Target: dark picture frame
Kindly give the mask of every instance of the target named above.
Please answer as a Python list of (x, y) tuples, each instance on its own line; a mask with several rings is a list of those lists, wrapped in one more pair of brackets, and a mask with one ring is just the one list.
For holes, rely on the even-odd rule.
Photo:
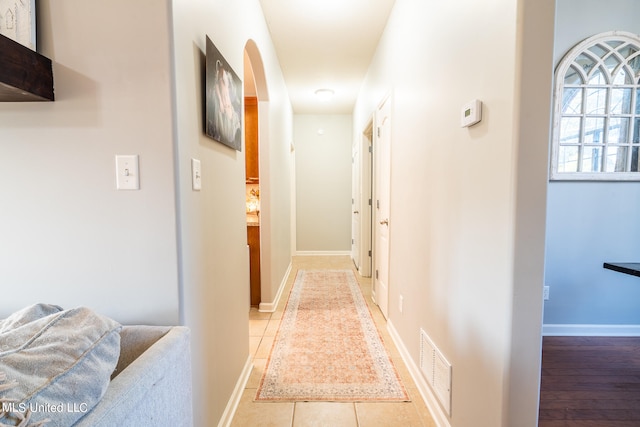
[(242, 151), (242, 93), (243, 87), (240, 79), (207, 35), (206, 40), (206, 116), (205, 131), (206, 135), (215, 140), (238, 151)]

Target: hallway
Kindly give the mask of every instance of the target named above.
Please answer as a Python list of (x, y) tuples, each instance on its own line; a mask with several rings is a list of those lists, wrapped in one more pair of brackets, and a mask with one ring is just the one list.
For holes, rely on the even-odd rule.
[(404, 426), (427, 427), (435, 426), (430, 414), (386, 329), (385, 321), (377, 306), (371, 300), (371, 280), (356, 275), (379, 332), (412, 400), (411, 402), (393, 403), (389, 402), (373, 403), (345, 403), (331, 402), (259, 403), (253, 402), (259, 382), (273, 343), (296, 273), (300, 269), (348, 269), (354, 267), (348, 256), (301, 256), (293, 258), (291, 272), (277, 310), (273, 313), (262, 313), (252, 308), (250, 314), (250, 349), (253, 359), (254, 367), (231, 425), (236, 427), (255, 426), (292, 427), (320, 426), (343, 427)]

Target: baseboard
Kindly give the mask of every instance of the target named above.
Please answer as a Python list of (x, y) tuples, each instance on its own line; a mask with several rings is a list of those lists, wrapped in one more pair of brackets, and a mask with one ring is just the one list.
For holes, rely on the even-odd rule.
[(351, 255), (351, 251), (296, 251), (295, 255), (298, 256), (349, 256)]
[(242, 372), (237, 382), (233, 392), (228, 402), (224, 412), (218, 424), (218, 427), (229, 427), (231, 424), (250, 376), (253, 366), (251, 356), (249, 356), (246, 362)]
[(400, 337), (391, 320), (387, 320), (387, 329), (403, 360), (408, 370), (420, 393), (422, 398), (430, 412), (437, 427), (451, 427), (448, 417), (440, 405), (436, 397), (424, 378), (420, 370), (411, 357), (409, 352)]
[(288, 267), (282, 279), (277, 292), (274, 301), (270, 303), (265, 303), (261, 302), (259, 305), (258, 311), (263, 312), (275, 312), (277, 308), (288, 278), (292, 268), (292, 262), (290, 262)]
[(601, 325), (579, 324), (545, 324), (542, 328), (542, 336), (607, 336), (614, 337), (618, 336), (629, 337), (636, 337), (640, 336), (640, 325)]

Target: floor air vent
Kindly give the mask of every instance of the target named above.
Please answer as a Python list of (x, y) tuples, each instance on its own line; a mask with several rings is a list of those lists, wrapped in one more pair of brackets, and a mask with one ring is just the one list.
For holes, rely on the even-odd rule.
[(450, 417), (451, 414), (451, 383), (452, 367), (424, 330), (420, 329), (420, 367), (426, 379), (443, 408)]

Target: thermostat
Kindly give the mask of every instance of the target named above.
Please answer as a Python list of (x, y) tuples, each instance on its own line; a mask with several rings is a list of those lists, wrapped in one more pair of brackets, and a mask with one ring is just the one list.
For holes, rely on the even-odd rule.
[(461, 127), (468, 127), (477, 123), (481, 121), (482, 117), (482, 102), (478, 99), (471, 101), (464, 105), (461, 112)]

